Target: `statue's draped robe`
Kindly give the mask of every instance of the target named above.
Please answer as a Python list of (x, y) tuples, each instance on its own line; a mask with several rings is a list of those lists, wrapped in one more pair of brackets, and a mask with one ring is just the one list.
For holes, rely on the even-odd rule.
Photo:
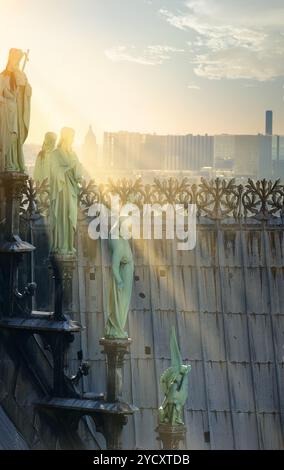
[(43, 182), (46, 178), (49, 182), (50, 178), (50, 153), (52, 152), (41, 150), (37, 156), (34, 170), (33, 177), (34, 181), (38, 183), (39, 184)]
[(78, 183), (81, 177), (81, 167), (75, 152), (65, 152), (62, 148), (58, 148), (50, 154), (50, 212), (51, 252), (61, 254), (74, 254), (75, 250), (74, 245), (74, 236), (77, 224), (77, 212), (79, 188)]
[(24, 172), (25, 170), (23, 151), (23, 145), (27, 137), (29, 128), (30, 116), (31, 88), (24, 73), (20, 71), (13, 73), (5, 71), (0, 74), (0, 171), (17, 171)]
[[(111, 338), (125, 338), (128, 336), (124, 329), (127, 319), (128, 312), (130, 304), (132, 291), (134, 266), (132, 252), (128, 240), (120, 238), (118, 239), (109, 239), (109, 243), (112, 254), (112, 270), (109, 295), (108, 310), (108, 318), (105, 331), (105, 336)], [(118, 284), (121, 280), (123, 283), (123, 287), (119, 289)]]

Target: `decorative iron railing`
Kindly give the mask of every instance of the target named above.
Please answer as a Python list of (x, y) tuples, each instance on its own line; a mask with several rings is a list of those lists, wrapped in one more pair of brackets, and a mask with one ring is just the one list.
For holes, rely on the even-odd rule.
[[(82, 214), (87, 215), (89, 208), (95, 203), (102, 203), (109, 207), (111, 196), (118, 195), (122, 204), (133, 203), (140, 207), (144, 204), (186, 204), (196, 203), (198, 217), (203, 216), (215, 221), (231, 217), (236, 220), (252, 218), (262, 221), (266, 221), (276, 218), (284, 218), (284, 185), (280, 184), (280, 180), (273, 181), (264, 179), (257, 181), (249, 179), (245, 185), (237, 184), (234, 179), (228, 180), (220, 179), (208, 180), (201, 178), (200, 184), (191, 184), (187, 178), (180, 179), (172, 178), (160, 180), (156, 178), (152, 184), (143, 184), (142, 179), (132, 180), (124, 178), (116, 180), (109, 179), (106, 183), (98, 184), (93, 180), (88, 181), (82, 180), (79, 186), (79, 201)], [(33, 218), (48, 212), (49, 202), (49, 193), (47, 181), (43, 181), (39, 186), (33, 180), (29, 178), (23, 197), (21, 208), (21, 215), (25, 218)]]

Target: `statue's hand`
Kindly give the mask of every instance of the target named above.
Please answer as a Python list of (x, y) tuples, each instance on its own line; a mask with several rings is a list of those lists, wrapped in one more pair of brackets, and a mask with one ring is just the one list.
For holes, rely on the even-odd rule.
[(3, 97), (7, 99), (14, 99), (15, 97), (15, 95), (11, 92), (7, 89), (9, 88), (4, 88), (3, 93)]
[(18, 69), (14, 71), (14, 73), (17, 85), (20, 86), (25, 86), (27, 83), (27, 78), (26, 74), (22, 71)]
[(121, 281), (117, 282), (117, 285), (118, 289), (121, 289), (119, 290), (123, 289), (124, 285), (124, 283), (121, 279)]

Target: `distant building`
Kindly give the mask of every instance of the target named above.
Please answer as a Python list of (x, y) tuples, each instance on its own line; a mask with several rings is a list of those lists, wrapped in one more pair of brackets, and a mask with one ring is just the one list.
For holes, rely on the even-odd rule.
[(112, 133), (106, 132), (104, 133), (103, 152), (103, 167), (107, 169), (117, 169), (121, 170), (126, 169), (130, 170), (138, 167), (141, 161), (141, 155), (142, 135), (138, 133), (120, 132)]
[(95, 171), (98, 166), (98, 148), (96, 138), (91, 125), (89, 128), (85, 138), (82, 150), (82, 164), (86, 172), (91, 174), (95, 172)]
[(273, 172), (272, 159), (272, 135), (220, 135), (216, 136), (200, 135), (162, 135), (134, 133), (123, 131), (112, 133), (105, 132), (104, 137), (104, 168), (122, 172), (133, 171), (141, 171), (188, 172), (199, 175), (204, 174), (204, 168), (211, 168), (211, 174), (229, 176), (259, 178), (270, 178)]
[(272, 154), (272, 136), (270, 135), (265, 136), (261, 135), (257, 137), (259, 137), (259, 157), (258, 170), (257, 177), (260, 178), (264, 178), (271, 179), (273, 175)]
[(284, 136), (280, 136), (278, 135), (272, 137), (272, 156), (273, 172), (273, 176), (276, 178), (280, 178), (283, 184), (284, 178)]
[(220, 135), (214, 137), (214, 167), (216, 171), (225, 170), (223, 171), (233, 170), (234, 176), (239, 177), (264, 178), (270, 178), (272, 175), (272, 137), (268, 135), (262, 135)]
[(235, 176), (243, 176), (260, 178), (271, 177), (272, 171), (272, 160), (271, 137), (262, 135), (237, 135), (235, 138), (234, 172)]
[(184, 170), (199, 171), (203, 166), (213, 166), (214, 148), (214, 140), (212, 136), (174, 135), (167, 135), (145, 134), (125, 132), (110, 133), (106, 132), (104, 135), (104, 147), (103, 151), (104, 159), (104, 164), (111, 168), (119, 170), (152, 170), (175, 171)]
[(265, 134), (271, 136), (273, 133), (273, 112), (271, 110), (267, 110), (269, 111), (266, 111), (265, 130)]
[(235, 136), (231, 135), (218, 135), (214, 137), (214, 166), (215, 170), (233, 170), (235, 154)]
[(214, 140), (213, 136), (203, 135), (195, 135), (187, 134), (189, 135), (175, 136), (169, 135), (164, 137), (165, 139), (165, 165), (164, 169), (169, 170), (182, 170), (199, 171), (204, 167), (212, 167), (214, 159)]
[[(137, 168), (147, 170), (156, 170), (165, 168), (166, 141), (165, 137), (154, 134), (146, 134), (141, 136), (141, 140), (142, 139), (139, 153), (135, 162), (133, 162)], [(132, 155), (135, 153), (133, 151)], [(139, 162), (139, 158), (141, 159)]]

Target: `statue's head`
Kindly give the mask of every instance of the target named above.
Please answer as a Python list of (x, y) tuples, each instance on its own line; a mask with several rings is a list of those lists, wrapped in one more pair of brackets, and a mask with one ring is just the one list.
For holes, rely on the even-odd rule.
[(50, 152), (53, 150), (54, 150), (57, 138), (57, 135), (53, 132), (47, 132), (45, 135), (43, 144), (42, 149), (42, 150), (46, 152)]
[(59, 147), (62, 147), (71, 150), (74, 140), (75, 133), (74, 129), (68, 127), (64, 127), (63, 129), (62, 127), (60, 138)]
[(7, 67), (14, 68), (18, 68), (21, 61), (25, 54), (21, 49), (13, 48), (9, 50), (8, 62)]

